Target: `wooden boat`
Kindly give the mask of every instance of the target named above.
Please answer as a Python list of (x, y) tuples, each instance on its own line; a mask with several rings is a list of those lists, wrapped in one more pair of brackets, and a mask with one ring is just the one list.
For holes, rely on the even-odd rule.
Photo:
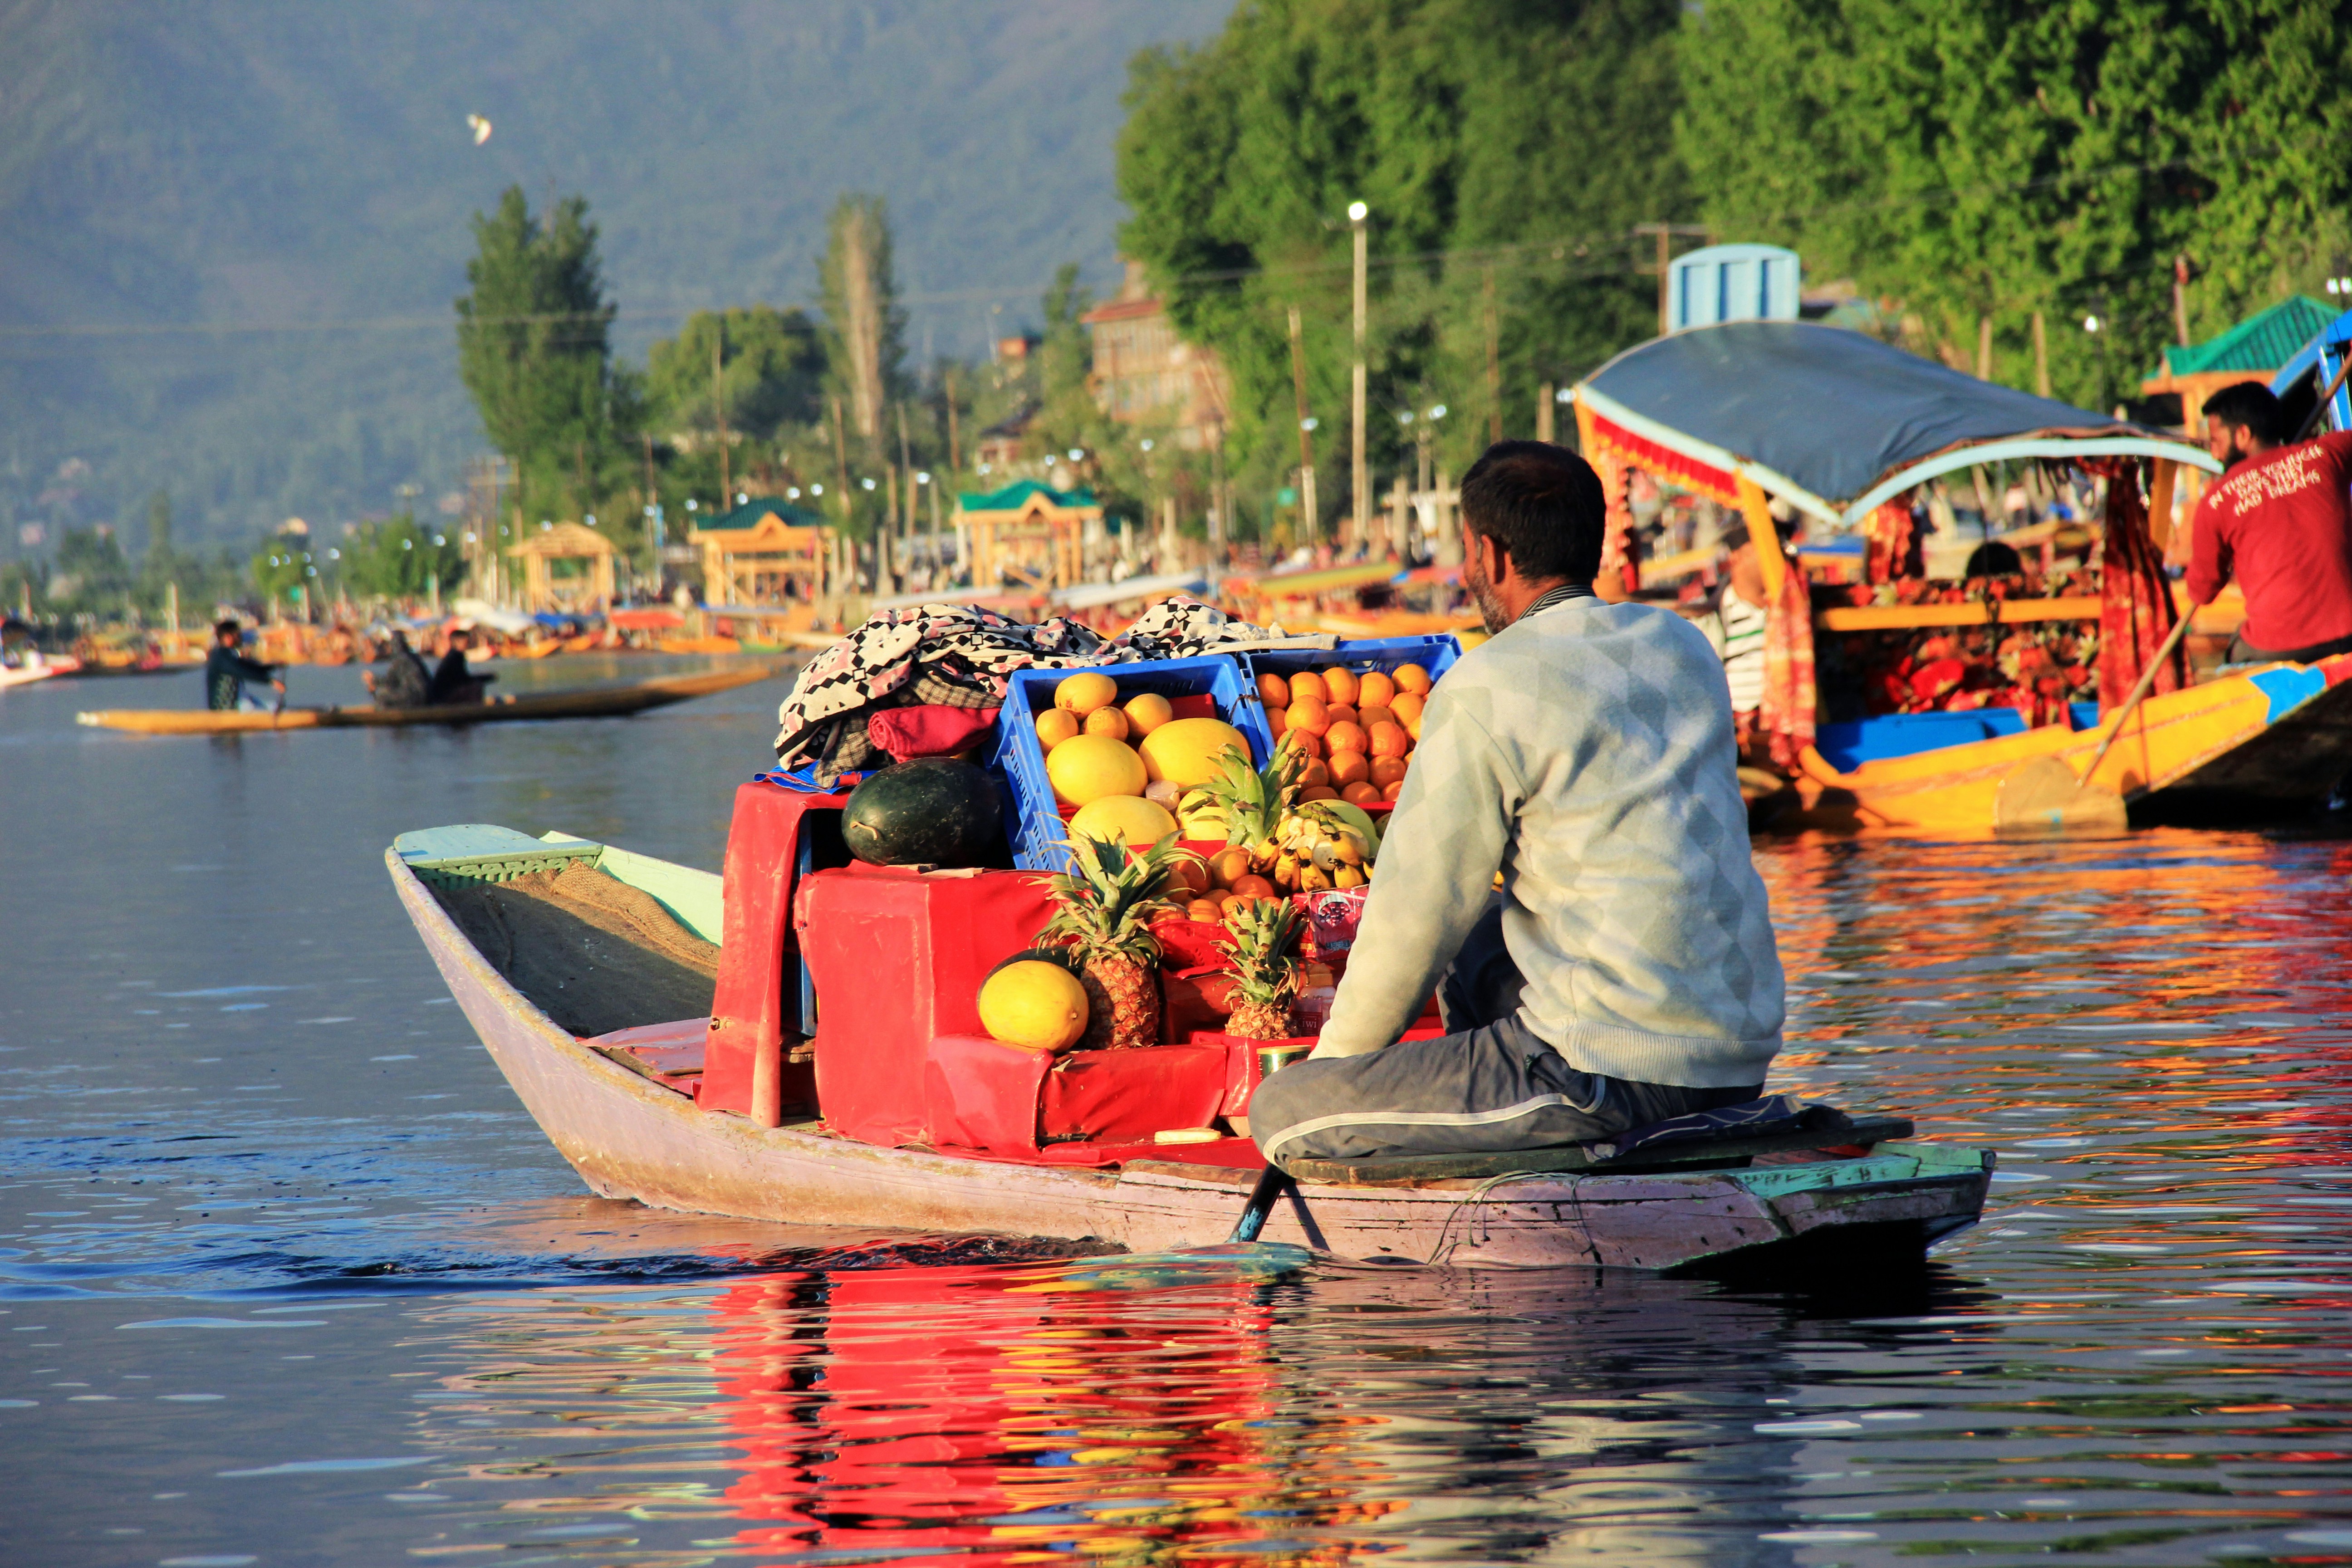
[(68, 672), (55, 666), (45, 665), (27, 668), (0, 667), (0, 689), (30, 684), (59, 676)]
[[(2178, 437), (1975, 379), (1853, 332), (1800, 321), (1738, 321), (1679, 332), (1628, 350), (1573, 390), (1583, 449), (1616, 489), (1634, 468), (1742, 510), (1753, 538), (1769, 538), (1773, 500), (1807, 518), (1808, 545), (1794, 556), (1769, 550), (1758, 559), (1767, 595), (1780, 605), (1815, 570), (1840, 574), (1839, 553), (1879, 586), (1909, 552), (1911, 496), (1937, 478), (1995, 463), (2087, 466), (2137, 485), (2130, 463), (2147, 463), (2147, 525), (2137, 549), (2164, 549), (2177, 476), (2220, 469), (2209, 452)], [(2352, 769), (2352, 657), (2227, 672), (2205, 684), (2153, 697), (2131, 716), (2093, 782), (2123, 795), (2133, 822), (2248, 823), (2307, 811), (2326, 802)], [(2010, 707), (1894, 714), (1822, 725), (1783, 790), (1758, 793), (1742, 775), (1755, 823), (1780, 828), (1877, 826), (1949, 832), (1990, 832), (2001, 784), (2023, 764), (2052, 757), (2080, 774), (2111, 729), (2090, 702), (2063, 707), (2069, 721), (2032, 726)], [(2101, 621), (2100, 593), (1998, 598), (1990, 590), (1963, 603), (1813, 605), (1810, 629), (1837, 637), (1914, 631), (2002, 638), (2002, 628)], [(2042, 548), (2047, 568), (2060, 526), (2053, 521), (2003, 535), (2012, 547)], [(1641, 585), (1712, 560), (1712, 552), (1653, 561), (1640, 568)], [(2224, 605), (2200, 613), (2198, 630), (2225, 634)], [(2142, 525), (2127, 520), (2110, 549), (2123, 549)], [(2328, 331), (2352, 337), (2352, 313)]]
[[(2126, 721), (2123, 734), (2087, 781), (2122, 795), (2135, 824), (2245, 822), (2281, 817), (2322, 806), (2352, 770), (2352, 654), (2311, 665), (2278, 664), (2248, 670), (2147, 700)], [(2039, 757), (2055, 757), (2079, 776), (2115, 724), (2107, 722), (2077, 731), (2061, 724), (1872, 761), (1841, 772), (1815, 748), (1805, 753), (1806, 811), (1816, 822), (1846, 810), (1868, 824), (1948, 831), (1979, 830), (1991, 823), (1999, 790), (2018, 767)]]
[[(551, 1018), (553, 973), (580, 973), (536, 948), (491, 962), (451, 912), (467, 888), (581, 860), (656, 901), (678, 924), (709, 942), (752, 926), (742, 910), (724, 907), (721, 878), (555, 833), (538, 840), (506, 829), (475, 826), (404, 835), (385, 857), (398, 895), (452, 994), (526, 1109), (593, 1191), (660, 1207), (777, 1221), (1089, 1239), (1109, 1253), (1222, 1242), (1263, 1164), (1248, 1143), (1213, 1164), (1179, 1154), (1089, 1168), (854, 1142), (817, 1120), (766, 1124), (696, 1100), (711, 1019), (642, 1017), (593, 1037), (577, 1037)], [(1988, 1152), (1899, 1140), (1910, 1125), (1859, 1122), (1844, 1132), (1690, 1147), (1697, 1152), (1612, 1169), (1573, 1147), (1507, 1158), (1497, 1172), (1346, 1170), (1301, 1163), (1297, 1195), (1276, 1210), (1265, 1237), (1360, 1259), (1456, 1265), (1601, 1266), (1719, 1273), (1885, 1255), (1911, 1258), (1979, 1217), (1994, 1159)], [(510, 975), (532, 976), (548, 994), (527, 994)]]
[(662, 678), (621, 686), (535, 694), (499, 701), (385, 710), (364, 706), (287, 709), (278, 712), (116, 710), (81, 712), (76, 716), (81, 724), (146, 734), (201, 735), (360, 727), (450, 726), (513, 721), (625, 716), (740, 687), (771, 678), (776, 668), (762, 664), (697, 675)]

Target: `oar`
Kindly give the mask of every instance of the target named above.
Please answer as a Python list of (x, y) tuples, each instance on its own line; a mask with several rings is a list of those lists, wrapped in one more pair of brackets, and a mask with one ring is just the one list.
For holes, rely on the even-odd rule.
[(2182, 616), (2143, 672), (2087, 766), (2079, 778), (2057, 757), (2040, 757), (2006, 775), (1997, 790), (1994, 813), (1996, 828), (2066, 826), (2121, 828), (2127, 826), (2127, 809), (2118, 792), (2089, 784), (2100, 763), (2123, 733), (2125, 724), (2152, 688), (2158, 675), (2184, 637), (2193, 618), (2193, 607)]
[(1278, 1165), (1269, 1162), (1254, 1186), (1248, 1202), (1228, 1238), (1228, 1245), (1255, 1243), (1262, 1231), (1273, 1205), (1292, 1184), (1292, 1179)]
[(1007, 1287), (1013, 1293), (1055, 1293), (1274, 1281), (1307, 1266), (1312, 1255), (1303, 1247), (1257, 1241), (1274, 1204), (1292, 1186), (1292, 1178), (1271, 1163), (1255, 1182), (1244, 1209), (1225, 1243), (1147, 1253), (1078, 1259), (1024, 1273), (1024, 1282)]
[(2352, 372), (2352, 345), (2347, 345), (2345, 361), (2312, 409), (2290, 445), (2298, 444), (2310, 437), (2314, 429), (2326, 414), (2334, 398), (2346, 383), (2347, 372)]

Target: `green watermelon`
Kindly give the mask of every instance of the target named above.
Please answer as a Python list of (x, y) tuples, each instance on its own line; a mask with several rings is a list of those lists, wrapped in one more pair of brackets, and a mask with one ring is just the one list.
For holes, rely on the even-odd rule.
[(918, 758), (875, 773), (854, 790), (843, 811), (843, 835), (850, 852), (859, 859), (877, 865), (934, 865), (949, 868), (984, 866), (999, 839), (1003, 810), (995, 786), (982, 768), (950, 757)]

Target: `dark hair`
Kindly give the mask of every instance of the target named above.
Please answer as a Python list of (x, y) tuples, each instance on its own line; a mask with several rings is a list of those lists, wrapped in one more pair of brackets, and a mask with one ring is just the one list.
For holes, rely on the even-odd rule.
[(234, 619), (224, 619), (215, 624), (214, 630), (216, 640), (225, 637), (235, 637), (241, 641), (243, 629), (239, 622)]
[(1521, 578), (1531, 580), (1559, 578), (1589, 583), (1599, 570), (1603, 547), (1606, 504), (1599, 476), (1585, 459), (1559, 446), (1533, 441), (1508, 441), (1493, 444), (1463, 478), (1459, 492), (1464, 522), (1476, 534), (1494, 541), (1507, 554)]
[(2282, 409), (2278, 399), (2266, 384), (2254, 381), (2237, 383), (2216, 391), (2203, 402), (2203, 412), (2206, 417), (2219, 419), (2226, 426), (2242, 426), (2251, 431), (2259, 441), (2276, 442), (2284, 438)]

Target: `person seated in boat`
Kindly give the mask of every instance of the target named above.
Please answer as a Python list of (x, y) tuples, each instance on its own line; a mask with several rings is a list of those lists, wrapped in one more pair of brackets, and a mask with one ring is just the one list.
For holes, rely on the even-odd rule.
[[(1463, 479), (1464, 576), (1493, 636), (1444, 673), (1423, 709), (1422, 738), (1379, 856), (1355, 944), (1316, 1050), (1264, 1082), (1248, 1108), (1252, 1135), (1271, 1159), (1497, 1152), (1579, 1142), (1757, 1098), (1782, 1037), (1784, 983), (1764, 887), (1750, 860), (1729, 697), (1717, 656), (1699, 629), (1668, 608), (1594, 597), (1605, 523), (1602, 486), (1583, 458), (1549, 444), (1517, 441), (1494, 445)], [(1445, 1035), (1402, 1041), (1434, 988)]]
[(2209, 486), (2192, 518), (2188, 595), (2196, 605), (2210, 605), (2234, 576), (2243, 594), (2248, 613), (2227, 654), (2229, 663), (2306, 662), (2352, 651), (2352, 504), (2347, 504), (2347, 481), (2352, 481), (2352, 432), (2331, 432), (2300, 444), (2283, 445), (2291, 433), (2275, 395), (2257, 381), (2221, 388), (2204, 402), (2209, 450), (2226, 466), (2226, 473)]
[(209, 710), (215, 711), (268, 711), (269, 707), (244, 689), (247, 684), (268, 684), (282, 701), (287, 688), (274, 667), (257, 661), (242, 654), (243, 629), (236, 619), (224, 619), (215, 625), (214, 644), (207, 654), (204, 673)]
[(466, 655), (470, 643), (470, 633), (461, 627), (449, 634), (446, 651), (432, 677), (428, 697), (430, 705), (477, 704), (486, 701), (487, 687), (496, 675), (475, 675), (468, 668)]
[(409, 644), (404, 630), (393, 628), (386, 654), (388, 668), (381, 676), (373, 671), (362, 671), (362, 680), (378, 709), (411, 709), (425, 705), (429, 700), (432, 679), (424, 663)]
[(1738, 748), (1743, 758), (1750, 752), (1762, 700), (1766, 669), (1767, 589), (1748, 526), (1744, 520), (1732, 521), (1717, 539), (1718, 547), (1727, 550), (1724, 578), (1696, 621), (1716, 651), (1729, 691)]

